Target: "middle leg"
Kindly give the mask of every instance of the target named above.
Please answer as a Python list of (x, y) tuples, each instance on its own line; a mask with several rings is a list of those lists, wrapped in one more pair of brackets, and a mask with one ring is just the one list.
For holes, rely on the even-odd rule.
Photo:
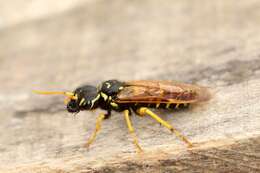
[(124, 110), (125, 119), (130, 133), (131, 134), (133, 139), (133, 143), (134, 143), (138, 151), (138, 152), (142, 152), (143, 151), (138, 142), (137, 137), (134, 131), (134, 128), (133, 128), (131, 120), (129, 114), (129, 110)]

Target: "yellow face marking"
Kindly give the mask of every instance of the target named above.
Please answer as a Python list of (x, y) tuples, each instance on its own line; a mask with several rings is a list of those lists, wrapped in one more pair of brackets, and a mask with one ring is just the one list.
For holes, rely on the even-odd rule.
[(112, 100), (112, 97), (110, 96), (107, 98), (110, 100)]
[(109, 98), (108, 97), (105, 93), (101, 92), (101, 96), (103, 97), (105, 101)]
[(112, 105), (112, 106), (117, 108), (118, 106), (119, 105), (113, 102), (111, 102), (110, 105)]
[(124, 87), (122, 86), (117, 89), (121, 90), (125, 88)]
[(160, 104), (161, 103), (157, 103), (156, 106), (156, 108), (159, 108)]
[(66, 106), (71, 99), (70, 98), (66, 97), (64, 100), (64, 103)]
[(84, 104), (85, 100), (86, 99), (82, 98), (79, 105), (82, 106)]
[(172, 103), (168, 103), (167, 102), (166, 107), (168, 110), (169, 108), (171, 104)]
[(178, 109), (180, 104), (178, 102), (175, 107), (177, 109)]

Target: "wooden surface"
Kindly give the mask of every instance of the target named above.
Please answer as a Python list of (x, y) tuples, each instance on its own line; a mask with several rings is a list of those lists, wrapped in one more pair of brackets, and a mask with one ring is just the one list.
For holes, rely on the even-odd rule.
[[(80, 172), (168, 172), (176, 171), (185, 172), (260, 172), (260, 51), (259, 47), (260, 39), (259, 29), (260, 3), (255, 1), (195, 1), (143, 1), (96, 0), (60, 9), (65, 9), (49, 15), (36, 15), (28, 19), (18, 18), (16, 23), (8, 22), (1, 26), (0, 35), (0, 139), (0, 172), (45, 172), (49, 173)], [(133, 116), (133, 120), (140, 143), (145, 151), (141, 156), (136, 153), (122, 115), (114, 112), (111, 118), (103, 123), (102, 129), (95, 142), (88, 150), (82, 147), (93, 130), (96, 117), (100, 110), (93, 112), (82, 112), (74, 116), (66, 112), (63, 103), (63, 98), (41, 96), (30, 93), (33, 89), (56, 90), (73, 89), (83, 83), (97, 84), (102, 81), (114, 78), (123, 80), (146, 79), (159, 79), (176, 80), (204, 85), (212, 88), (214, 98), (206, 104), (193, 106), (190, 110), (173, 112), (167, 111), (157, 111), (162, 117), (173, 124), (197, 145), (190, 150), (173, 135), (148, 117), (142, 118)]]

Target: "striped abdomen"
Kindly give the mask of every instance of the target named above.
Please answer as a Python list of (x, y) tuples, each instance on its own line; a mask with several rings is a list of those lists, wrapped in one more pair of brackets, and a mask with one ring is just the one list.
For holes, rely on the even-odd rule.
[(152, 108), (161, 109), (180, 109), (187, 108), (189, 107), (189, 103), (182, 103), (178, 104), (174, 103), (156, 103), (158, 104), (152, 103), (133, 103), (132, 102), (131, 107), (135, 108), (144, 107)]

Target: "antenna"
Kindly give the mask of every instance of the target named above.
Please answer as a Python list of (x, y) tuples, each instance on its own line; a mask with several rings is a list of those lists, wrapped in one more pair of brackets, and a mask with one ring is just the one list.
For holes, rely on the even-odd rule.
[(75, 96), (73, 92), (69, 92), (57, 91), (45, 91), (33, 90), (34, 93), (44, 95), (62, 95), (66, 96), (71, 99), (73, 100), (77, 100), (78, 99), (77, 96)]

